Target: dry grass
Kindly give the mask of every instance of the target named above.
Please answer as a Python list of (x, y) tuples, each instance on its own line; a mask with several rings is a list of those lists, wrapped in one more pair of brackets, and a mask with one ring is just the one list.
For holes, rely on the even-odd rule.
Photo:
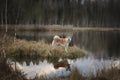
[[(41, 77), (39, 78), (37, 77), (31, 80), (120, 80), (120, 71), (118, 69), (114, 69), (104, 70), (100, 72), (98, 72), (96, 77), (93, 76), (89, 77), (85, 77), (80, 74), (76, 68), (72, 70), (70, 75), (66, 77), (59, 77), (47, 78)], [(5, 60), (4, 61), (0, 61), (0, 80), (28, 80), (24, 77), (26, 76), (21, 73), (22, 72), (16, 71), (16, 72), (12, 70), (13, 69), (9, 67)]]
[(66, 77), (56, 77), (49, 79), (43, 77), (32, 79), (35, 80), (120, 80), (120, 71), (116, 69), (104, 70), (101, 72), (96, 73), (99, 74), (97, 76), (85, 77), (80, 74), (77, 69), (73, 69), (70, 75)]
[[(118, 69), (114, 69), (104, 70), (100, 72), (98, 72), (96, 77), (93, 76), (89, 77), (85, 77), (80, 74), (76, 68), (74, 68), (73, 70), (72, 68), (71, 74), (69, 76), (65, 77), (59, 77), (47, 78), (41, 77), (39, 78), (37, 77), (31, 80), (120, 80), (120, 71)], [(2, 61), (0, 57), (0, 80), (28, 80), (24, 77), (26, 76), (24, 75), (19, 71), (13, 71), (12, 68), (11, 69), (8, 63), (6, 63), (6, 59), (3, 60), (2, 58)]]
[[(48, 78), (40, 77), (40, 78), (36, 78), (32, 80), (87, 80), (85, 77), (83, 77), (81, 74), (80, 75), (77, 69), (73, 69), (71, 73), (69, 76), (66, 76), (66, 77), (54, 77), (54, 78), (49, 78), (49, 79)], [(89, 79), (88, 80), (89, 80)]]
[(87, 55), (87, 52), (86, 51), (81, 49), (76, 46), (68, 47), (68, 53), (66, 53), (64, 49), (60, 46), (54, 49), (52, 48), (51, 44), (48, 44), (45, 40), (35, 41), (30, 41), (18, 39), (16, 39), (15, 43), (14, 43), (10, 41), (8, 41), (12, 43), (11, 44), (7, 46), (6, 51), (8, 56), (15, 56), (13, 57), (19, 56), (23, 56), (21, 57), (26, 56), (34, 56), (32, 57), (37, 56), (44, 58), (48, 58), (52, 60), (56, 60), (60, 58), (60, 57), (63, 58), (69, 58), (73, 59), (79, 57), (81, 57)]
[(0, 57), (0, 80), (28, 80), (24, 77), (26, 76), (24, 75), (19, 71), (13, 71), (11, 67), (9, 66), (11, 65), (7, 63), (7, 59), (3, 58), (5, 59), (1, 58), (1, 55)]

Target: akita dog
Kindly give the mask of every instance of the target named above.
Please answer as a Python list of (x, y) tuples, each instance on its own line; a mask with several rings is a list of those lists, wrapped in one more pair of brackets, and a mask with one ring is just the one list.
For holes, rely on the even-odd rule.
[(71, 37), (69, 36), (65, 38), (61, 38), (57, 35), (55, 35), (53, 39), (52, 44), (53, 48), (58, 47), (56, 46), (60, 46), (64, 47), (65, 51), (68, 52), (67, 49), (69, 45), (69, 44), (71, 41)]

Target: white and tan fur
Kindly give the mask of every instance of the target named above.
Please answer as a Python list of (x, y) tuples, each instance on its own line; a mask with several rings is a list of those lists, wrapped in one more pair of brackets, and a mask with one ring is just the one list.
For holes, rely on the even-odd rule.
[(65, 38), (61, 38), (57, 35), (55, 35), (53, 39), (52, 44), (53, 48), (58, 47), (56, 46), (60, 46), (64, 47), (65, 51), (68, 52), (67, 49), (69, 45), (69, 44), (71, 41), (71, 37), (69, 36)]

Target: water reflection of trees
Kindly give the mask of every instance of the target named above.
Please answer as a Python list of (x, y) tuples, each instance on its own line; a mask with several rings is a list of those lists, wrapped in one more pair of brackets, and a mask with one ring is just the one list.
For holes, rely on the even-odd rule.
[(114, 56), (118, 57), (120, 52), (120, 44), (119, 40), (120, 42), (120, 38), (119, 35), (120, 37), (120, 32), (118, 31), (110, 31), (106, 32), (102, 31), (104, 32), (100, 31), (101, 32), (97, 31), (86, 31), (82, 32), (78, 32), (74, 34), (74, 39), (73, 37), (74, 42), (73, 40), (74, 44), (75, 44), (82, 48), (84, 48), (90, 51), (91, 52), (92, 52), (100, 57), (100, 56), (103, 57), (114, 57)]

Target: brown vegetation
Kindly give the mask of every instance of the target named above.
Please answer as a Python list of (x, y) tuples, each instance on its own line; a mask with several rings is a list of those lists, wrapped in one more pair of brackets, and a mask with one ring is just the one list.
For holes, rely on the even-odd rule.
[(60, 57), (63, 58), (75, 58), (84, 56), (88, 53), (86, 51), (81, 49), (76, 46), (69, 47), (68, 49), (68, 53), (67, 54), (61, 46), (60, 46), (54, 49), (52, 48), (51, 44), (48, 44), (45, 40), (37, 41), (31, 41), (16, 39), (17, 40), (13, 43), (12, 41), (8, 41), (12, 43), (6, 47), (6, 52), (9, 57), (11, 56), (13, 57), (17, 57), (18, 55), (18, 57), (22, 56), (20, 57), (29, 56), (35, 57), (34, 56), (45, 58), (49, 58), (55, 60), (55, 59), (59, 59)]
[(119, 74), (120, 76), (120, 71), (116, 69), (104, 70), (100, 72), (97, 73), (97, 76), (95, 76), (85, 77), (80, 74), (77, 69), (73, 69), (75, 70), (72, 70), (71, 74), (69, 76), (65, 77), (55, 77), (50, 79), (44, 78), (43, 77), (34, 79), (32, 80), (119, 80), (120, 78)]

